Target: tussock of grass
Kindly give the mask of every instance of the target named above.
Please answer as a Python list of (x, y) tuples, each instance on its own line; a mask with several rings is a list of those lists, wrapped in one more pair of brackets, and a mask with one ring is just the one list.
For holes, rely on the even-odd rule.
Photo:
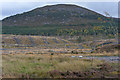
[(76, 60), (72, 61), (66, 62), (67, 61), (59, 63), (56, 65), (55, 66), (55, 70), (59, 70), (63, 72), (68, 71), (84, 71), (88, 70), (94, 66), (96, 66), (95, 63), (92, 67), (91, 64), (91, 62), (80, 60)]

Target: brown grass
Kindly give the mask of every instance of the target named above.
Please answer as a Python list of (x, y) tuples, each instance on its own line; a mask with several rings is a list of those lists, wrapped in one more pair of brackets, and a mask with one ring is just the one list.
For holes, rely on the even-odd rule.
[[(98, 60), (94, 60), (94, 62), (91, 62), (91, 60), (78, 59), (74, 58), (76, 59), (70, 57), (66, 55), (60, 54), (54, 54), (51, 58), (51, 55), (49, 54), (5, 54), (7, 55), (3, 55), (3, 77), (7, 77), (8, 78), (13, 77), (11, 78), (15, 77), (18, 78), (25, 77), (29, 76), (27, 77), (48, 77), (49, 79), (50, 75), (48, 73), (49, 71), (54, 70), (58, 70), (63, 72), (68, 71), (85, 71), (97, 66), (97, 64), (103, 63), (103, 62)], [(94, 63), (93, 64), (93, 65), (90, 64)]]

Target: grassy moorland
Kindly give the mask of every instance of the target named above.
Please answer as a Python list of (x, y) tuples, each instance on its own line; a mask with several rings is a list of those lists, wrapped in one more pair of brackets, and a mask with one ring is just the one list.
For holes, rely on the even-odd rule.
[[(91, 50), (91, 49), (88, 44), (89, 42), (77, 43), (61, 38), (44, 36), (38, 36), (18, 35), (3, 35), (2, 40), (2, 45), (3, 49), (2, 54), (2, 62), (3, 78), (67, 78), (65, 77), (72, 78), (78, 78), (85, 77), (90, 78), (97, 77), (113, 77), (117, 78), (120, 73), (118, 70), (119, 67), (118, 63), (114, 62), (107, 62), (103, 60), (94, 59), (76, 58), (72, 58), (72, 56), (84, 56), (82, 57), (91, 56), (118, 56), (118, 52), (117, 48), (114, 47), (117, 47), (111, 44), (114, 44), (115, 40), (113, 39), (106, 40), (96, 41), (96, 44), (99, 46), (92, 52), (87, 52)], [(90, 41), (91, 47), (92, 46), (94, 42), (91, 42)], [(83, 49), (79, 49), (82, 45)], [(102, 45), (102, 46), (100, 45), (104, 43), (106, 45)], [(109, 42), (113, 42), (109, 44), (107, 44)]]
[(96, 77), (118, 77), (118, 73), (119, 75), (120, 73), (118, 70), (119, 66), (118, 63), (113, 63), (107, 62), (107, 63), (101, 60), (96, 60), (95, 58), (92, 62), (92, 60), (76, 58), (72, 58), (70, 57), (66, 54), (53, 54), (55, 55), (47, 54), (3, 54), (3, 78), (66, 78), (64, 77), (72, 78), (77, 77), (75, 78), (82, 77), (89, 77), (87, 78)]
[[(104, 16), (100, 14), (90, 10), (86, 8), (75, 5), (69, 4), (60, 4), (56, 5), (46, 6), (34, 9), (30, 11), (4, 18), (2, 21), (2, 68), (3, 72), (2, 74), (3, 78), (87, 78), (99, 78), (104, 77), (111, 78), (118, 78), (120, 74), (120, 72), (118, 69), (120, 66), (117, 62), (118, 60), (116, 58), (119, 54), (118, 49), (120, 46), (120, 44), (118, 48), (118, 41), (117, 37), (118, 33), (118, 20), (119, 19), (111, 17), (106, 11), (106, 16)], [(107, 56), (114, 57), (117, 61), (108, 61), (98, 59), (98, 56), (103, 58), (103, 57)], [(97, 56), (97, 58), (93, 58), (93, 56)], [(91, 57), (92, 55), (92, 59), (91, 59), (87, 57)], [(82, 58), (80, 57), (83, 56)]]

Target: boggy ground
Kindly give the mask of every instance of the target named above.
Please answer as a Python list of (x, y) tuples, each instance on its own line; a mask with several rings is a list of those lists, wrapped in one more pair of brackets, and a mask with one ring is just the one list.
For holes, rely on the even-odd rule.
[[(2, 67), (3, 71), (3, 75), (2, 73), (3, 78), (81, 78), (85, 77), (89, 78), (98, 77), (96, 78), (103, 77), (115, 77), (115, 78), (119, 77), (120, 71), (118, 70), (120, 66), (118, 63), (113, 63), (107, 62), (107, 63), (101, 60), (94, 59), (94, 60), (85, 59), (75, 58), (71, 58), (70, 56), (74, 54), (33, 54), (29, 53), (25, 54), (20, 53), (18, 54), (2, 54), (3, 60), (2, 58), (3, 65)], [(76, 55), (78, 55), (77, 53)]]

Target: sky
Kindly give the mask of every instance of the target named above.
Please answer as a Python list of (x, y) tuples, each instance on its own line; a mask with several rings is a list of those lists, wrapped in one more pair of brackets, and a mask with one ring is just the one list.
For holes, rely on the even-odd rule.
[(110, 0), (108, 1), (106, 0), (105, 2), (105, 0), (101, 2), (98, 2), (98, 0), (94, 1), (90, 2), (92, 1), (86, 1), (86, 2), (84, 1), (74, 0), (74, 3), (73, 1), (69, 2), (70, 0), (68, 1), (66, 0), (66, 2), (62, 1), (55, 0), (53, 1), (48, 0), (40, 1), (34, 1), (36, 0), (32, 1), (28, 0), (30, 1), (25, 0), (27, 1), (23, 0), (25, 1), (20, 0), (22, 1), (11, 0), (11, 1), (4, 0), (4, 2), (1, 0), (0, 1), (0, 14), (1, 12), (0, 16), (0, 20), (1, 20), (9, 16), (16, 15), (14, 14), (18, 14), (29, 11), (36, 8), (45, 6), (46, 5), (64, 4), (73, 4), (84, 7), (99, 13), (105, 15), (104, 12), (108, 12), (112, 17), (118, 17), (118, 4), (117, 0), (111, 1)]

